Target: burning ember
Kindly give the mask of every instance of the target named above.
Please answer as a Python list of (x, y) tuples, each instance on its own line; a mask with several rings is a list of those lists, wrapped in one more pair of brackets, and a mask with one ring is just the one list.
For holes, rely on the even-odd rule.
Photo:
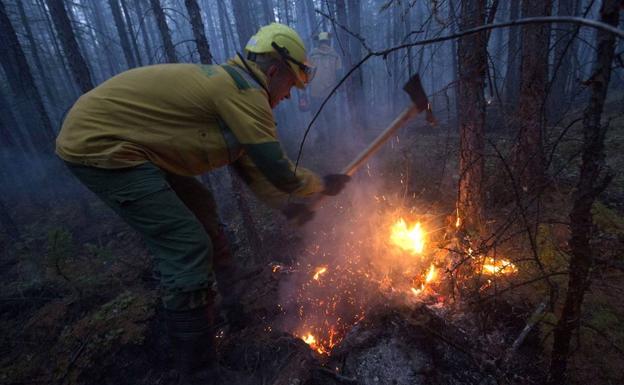
[(401, 218), (391, 226), (391, 236), (390, 238), (392, 243), (400, 248), (413, 254), (422, 254), (425, 244), (425, 236), (420, 223), (418, 222), (409, 228), (407, 224), (403, 218)]
[[(305, 266), (298, 265), (291, 270), (300, 273), (292, 275), (293, 281), (287, 290), (288, 298), (281, 308), (284, 315), (295, 315), (286, 318), (284, 327), (306, 343), (310, 348), (319, 354), (330, 355), (333, 348), (343, 340), (351, 328), (366, 317), (367, 312), (374, 307), (392, 302), (405, 303), (428, 301), (444, 303), (448, 297), (439, 291), (448, 287), (441, 284), (456, 261), (449, 250), (435, 247), (435, 233), (430, 233), (420, 221), (407, 222), (401, 214), (390, 216), (379, 211), (371, 217), (364, 216), (354, 219), (348, 225), (326, 232), (322, 229), (318, 234), (318, 244), (309, 246), (305, 250), (311, 263)], [(510, 260), (477, 255), (473, 249), (463, 251), (469, 259), (481, 262), (482, 266), (475, 267), (475, 274), (484, 274), (495, 277), (517, 273), (518, 269)]]
[(495, 259), (491, 257), (487, 257), (484, 261), (483, 268), (483, 273), (487, 275), (492, 275), (511, 274), (519, 272), (517, 268), (511, 261), (504, 259)]
[(423, 292), (424, 292), (427, 286), (427, 284), (429, 284), (435, 281), (438, 275), (435, 266), (432, 264), (429, 269), (428, 269), (424, 279), (421, 283), (419, 288), (411, 287), (411, 291), (414, 295), (418, 296)]
[(318, 281), (319, 280), (321, 275), (327, 272), (327, 268), (325, 267), (319, 267), (318, 269), (317, 267), (315, 274), (314, 273), (313, 279)]

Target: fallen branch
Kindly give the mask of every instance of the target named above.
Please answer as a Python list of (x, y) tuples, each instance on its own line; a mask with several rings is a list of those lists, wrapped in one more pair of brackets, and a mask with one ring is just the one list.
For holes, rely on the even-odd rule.
[(534, 327), (542, 318), (543, 315), (546, 308), (547, 302), (543, 300), (538, 306), (533, 313), (529, 319), (527, 323), (506, 354), (503, 364), (505, 366), (509, 363), (515, 354), (518, 349), (523, 343), (529, 333)]

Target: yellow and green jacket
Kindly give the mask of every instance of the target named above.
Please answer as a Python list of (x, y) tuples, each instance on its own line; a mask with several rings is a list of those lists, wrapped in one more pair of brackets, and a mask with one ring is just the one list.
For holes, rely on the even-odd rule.
[(252, 190), (270, 205), (278, 206), (288, 194), (307, 196), (322, 190), (322, 183), (316, 174), (299, 167), (295, 175), (293, 164), (285, 155), (278, 140), (276, 127), (266, 91), (266, 77), (253, 62), (247, 62), (256, 79), (249, 74), (238, 57), (223, 65), (167, 64), (137, 68), (119, 74), (82, 96), (68, 113), (56, 141), (56, 152), (64, 161), (93, 167), (110, 169), (130, 167), (150, 162), (167, 171), (180, 175), (193, 176), (233, 163), (241, 172)]

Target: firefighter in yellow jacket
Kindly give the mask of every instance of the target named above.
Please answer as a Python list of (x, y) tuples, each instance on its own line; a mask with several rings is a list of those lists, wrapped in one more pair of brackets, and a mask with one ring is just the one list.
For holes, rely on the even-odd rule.
[(230, 164), (234, 165), (254, 192), (266, 202), (276, 208), (285, 207), (287, 215), (310, 215), (304, 205), (283, 205), (289, 196), (306, 197), (316, 193), (337, 194), (349, 179), (343, 175), (329, 175), (323, 178), (303, 168), (294, 169), (292, 162), (284, 155), (278, 140), (272, 109), (285, 98), (289, 98), (292, 86), (303, 88), (311, 80), (313, 69), (307, 64), (305, 46), (295, 31), (284, 25), (274, 23), (260, 29), (250, 40), (245, 48), (246, 57), (239, 55), (224, 65), (166, 64), (133, 69), (115, 76), (81, 97), (68, 113), (56, 142), (56, 152), (66, 163), (74, 175), (142, 235), (155, 258), (160, 275), (166, 319), (181, 373), (189, 375), (206, 363), (206, 356), (211, 354), (211, 326), (213, 315), (215, 274), (220, 291), (225, 291), (233, 275), (226, 243), (220, 230), (212, 195), (194, 176)]

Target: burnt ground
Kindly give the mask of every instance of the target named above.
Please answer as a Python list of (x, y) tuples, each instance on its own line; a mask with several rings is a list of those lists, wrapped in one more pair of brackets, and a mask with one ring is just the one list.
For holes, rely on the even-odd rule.
[[(1, 344), (1, 382), (8, 384), (173, 384), (176, 378), (171, 366), (172, 359), (158, 301), (158, 287), (149, 255), (138, 236), (97, 201), (90, 200), (87, 218), (84, 203), (67, 201), (51, 210), (31, 226), (20, 242), (3, 241), (2, 296), (0, 304)], [(266, 208), (253, 206), (254, 218), (265, 218), (257, 224), (263, 241), (263, 260), (249, 249), (242, 236), (240, 219), (229, 226), (229, 233), (239, 265), (247, 272), (239, 282), (244, 312), (250, 320), (242, 330), (231, 330), (226, 323), (216, 330), (222, 384), (472, 384), (496, 383), (498, 377), (512, 383), (539, 383), (541, 370), (530, 357), (531, 351), (517, 354), (529, 363), (517, 368), (504, 368), (496, 359), (525, 324), (526, 311), (519, 311), (510, 319), (499, 319), (510, 330), (498, 331), (500, 341), (494, 343), (491, 336), (474, 336), (475, 328), (461, 320), (470, 317), (459, 311), (452, 317), (430, 300), (431, 307), (380, 298), (363, 321), (353, 328), (329, 356), (315, 353), (300, 339), (281, 330), (284, 311), (279, 305), (280, 283), (291, 278), (285, 269), (274, 271), (275, 263), (285, 267), (293, 265), (304, 244), (282, 219), (270, 215)], [(39, 207), (19, 207), (23, 219), (32, 220)], [(522, 373), (533, 367), (531, 374)], [(508, 369), (517, 377), (509, 377)]]

